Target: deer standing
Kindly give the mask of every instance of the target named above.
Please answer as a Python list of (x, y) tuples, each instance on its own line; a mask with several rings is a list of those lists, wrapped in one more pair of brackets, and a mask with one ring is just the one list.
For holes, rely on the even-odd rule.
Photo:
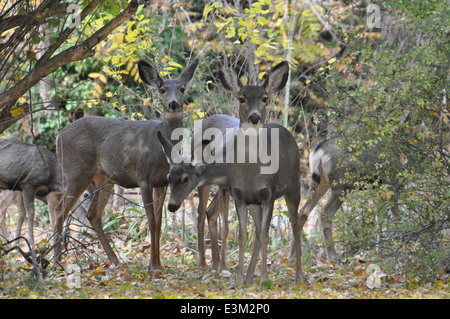
[[(82, 192), (92, 183), (95, 189), (103, 188), (103, 192), (95, 191), (87, 218), (95, 230), (102, 246), (111, 262), (117, 265), (119, 260), (110, 245), (102, 225), (102, 214), (114, 184), (129, 188), (140, 187), (145, 210), (149, 221), (149, 228), (151, 235), (151, 253), (149, 270), (161, 268), (159, 252), (163, 202), (166, 194), (167, 176), (169, 165), (156, 137), (158, 130), (171, 141), (172, 130), (183, 127), (183, 108), (185, 88), (193, 76), (198, 63), (197, 58), (180, 73), (179, 78), (162, 80), (157, 71), (147, 62), (139, 61), (138, 66), (140, 77), (144, 83), (158, 90), (163, 107), (163, 121), (152, 120), (144, 121), (133, 121), (92, 116), (79, 119), (63, 129), (57, 139), (57, 153), (67, 185), (67, 190), (64, 199), (64, 214), (57, 221), (57, 228), (60, 234), (64, 220)], [(59, 246), (55, 253), (59, 254), (61, 249)]]
[[(342, 198), (347, 192), (355, 189), (355, 185), (345, 177), (348, 175), (355, 176), (358, 181), (364, 180), (369, 181), (377, 176), (367, 177), (369, 173), (376, 172), (377, 155), (375, 150), (365, 151), (361, 156), (363, 162), (365, 167), (358, 166), (351, 158), (352, 154), (344, 152), (340, 146), (340, 141), (338, 137), (324, 140), (318, 144), (310, 154), (309, 159), (309, 163), (311, 174), (311, 183), (308, 191), (307, 200), (304, 205), (300, 208), (299, 215), (300, 227), (302, 228), (311, 212), (328, 190), (332, 190), (330, 196), (321, 214), (322, 229), (324, 234), (327, 256), (330, 261), (337, 262), (337, 258), (332, 236), (332, 221), (336, 212), (341, 206), (343, 202)], [(392, 211), (395, 217), (398, 215), (398, 205), (394, 204)]]
[[(55, 220), (58, 213), (57, 209), (63, 197), (64, 190), (62, 173), (58, 162), (56, 156), (47, 149), (43, 147), (13, 139), (0, 139), (0, 189), (7, 190), (20, 191), (19, 195), (19, 206), (23, 206), (23, 211), (26, 212), (28, 223), (28, 239), (32, 252), (32, 257), (33, 263), (37, 270), (38, 263), (34, 249), (35, 247), (33, 231), (34, 227), (34, 214), (35, 216), (34, 201), (35, 197), (41, 198), (45, 197), (49, 207), (50, 219)], [(17, 232), (20, 234), (20, 228), (18, 224)]]
[[(239, 119), (226, 115), (219, 114), (211, 116), (202, 122), (202, 138), (207, 130), (211, 128), (217, 128), (221, 130), (222, 136), (225, 136), (227, 129), (245, 128), (255, 125), (260, 125), (266, 121), (267, 106), (273, 94), (282, 90), (286, 83), (289, 72), (289, 66), (287, 62), (283, 61), (271, 69), (265, 81), (262, 86), (243, 85), (233, 69), (223, 69), (219, 71), (219, 78), (225, 88), (233, 93), (240, 103), (239, 114)], [(198, 239), (199, 261), (201, 267), (205, 267), (204, 225), (207, 216), (211, 239), (212, 261), (212, 267), (220, 272), (226, 268), (225, 254), (226, 250), (226, 240), (228, 233), (228, 212), (230, 195), (226, 188), (219, 188), (208, 208), (207, 206), (211, 185), (205, 185), (198, 188), (199, 199), (198, 214)], [(221, 252), (219, 255), (219, 249), (217, 231), (217, 222), (219, 214), (222, 216), (222, 232), (221, 236), (223, 240)], [(212, 141), (202, 139), (202, 150)], [(192, 142), (192, 150), (196, 147)]]
[[(269, 78), (264, 87), (257, 87), (247, 92), (251, 94), (241, 96), (243, 87), (233, 72), (229, 72), (222, 79), (226, 88), (230, 89), (238, 96), (240, 103), (239, 113), (241, 120), (241, 128), (231, 136), (227, 137), (224, 142), (224, 161), (207, 164), (191, 164), (175, 159), (172, 151), (173, 145), (162, 134), (158, 135), (166, 155), (171, 161), (171, 168), (169, 172), (169, 184), (171, 189), (168, 207), (170, 211), (176, 211), (184, 200), (194, 188), (214, 184), (228, 188), (235, 201), (239, 224), (239, 266), (236, 284), (240, 285), (252, 282), (258, 256), (261, 251), (261, 282), (268, 279), (267, 266), (267, 256), (268, 234), (273, 211), (274, 201), (284, 195), (288, 208), (294, 236), (294, 249), (296, 253), (296, 282), (304, 281), (304, 276), (301, 266), (301, 253), (300, 230), (298, 220), (298, 208), (300, 200), (299, 163), (298, 147), (294, 138), (284, 127), (276, 124), (261, 124), (261, 115), (266, 109), (256, 111), (253, 107), (256, 97), (266, 100), (267, 96), (266, 88), (274, 89), (279, 86), (272, 87), (273, 79)], [(267, 167), (262, 162), (262, 158), (258, 157), (257, 162), (240, 162), (235, 160), (239, 153), (250, 154), (251, 145), (246, 141), (242, 149), (238, 148), (236, 142), (243, 127), (255, 128), (258, 133), (258, 142), (257, 149), (263, 145), (267, 146), (267, 152), (275, 156), (278, 163), (282, 163), (275, 172), (268, 174), (262, 174), (262, 168)], [(256, 232), (251, 261), (245, 279), (244, 276), (244, 247), (248, 239), (247, 228), (247, 209), (248, 205), (254, 221)], [(233, 161), (227, 163), (228, 158), (226, 153), (231, 151), (235, 156)], [(272, 143), (272, 136), (277, 136), (278, 140)], [(284, 86), (285, 80), (277, 83)], [(261, 94), (256, 94), (257, 89)]]

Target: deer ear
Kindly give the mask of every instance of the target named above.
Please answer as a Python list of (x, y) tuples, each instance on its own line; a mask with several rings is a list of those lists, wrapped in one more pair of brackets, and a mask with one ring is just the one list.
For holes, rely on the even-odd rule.
[(194, 61), (187, 66), (185, 68), (180, 74), (178, 78), (179, 78), (180, 81), (184, 83), (185, 86), (190, 80), (191, 80), (198, 65), (199, 60), (197, 57)]
[(168, 140), (162, 135), (161, 131), (159, 131), (157, 132), (158, 138), (159, 140), (164, 153), (167, 159), (171, 166), (173, 164), (172, 155), (171, 155), (173, 147), (172, 143)]
[(218, 76), (221, 82), (225, 89), (230, 91), (237, 95), (240, 91), (243, 85), (242, 84), (236, 73), (233, 69), (223, 69), (219, 70)]
[(140, 77), (142, 81), (146, 84), (150, 86), (157, 87), (157, 88), (162, 86), (163, 85), (163, 81), (159, 75), (157, 70), (154, 68), (148, 63), (144, 61), (139, 61), (138, 64), (138, 68)]
[(194, 163), (193, 165), (195, 169), (195, 172), (197, 176), (202, 176), (200, 175), (204, 174), (205, 170), (207, 170), (207, 166), (201, 163)]
[(289, 74), (289, 65), (285, 60), (274, 67), (271, 71), (264, 84), (264, 87), (269, 95), (271, 95), (276, 92), (280, 91), (285, 87)]

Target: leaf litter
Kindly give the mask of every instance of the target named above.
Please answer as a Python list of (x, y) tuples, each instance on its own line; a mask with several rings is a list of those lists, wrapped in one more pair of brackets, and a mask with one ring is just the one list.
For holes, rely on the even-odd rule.
[[(367, 283), (370, 275), (366, 272), (369, 262), (356, 256), (345, 260), (339, 265), (319, 257), (304, 263), (303, 268), (306, 275), (306, 282), (298, 284), (294, 284), (295, 264), (288, 260), (285, 246), (269, 252), (269, 281), (259, 282), (259, 266), (255, 274), (254, 283), (236, 287), (235, 280), (238, 264), (238, 250), (230, 249), (227, 258), (227, 269), (219, 273), (208, 266), (204, 268), (199, 267), (197, 253), (193, 247), (182, 242), (181, 238), (176, 238), (171, 242), (166, 242), (161, 249), (162, 269), (148, 273), (149, 245), (145, 240), (131, 243), (117, 242), (115, 246), (122, 261), (122, 265), (116, 266), (110, 264), (100, 248), (96, 251), (98, 258), (89, 259), (83, 254), (70, 254), (61, 262), (61, 266), (47, 269), (44, 286), (38, 286), (32, 279), (28, 264), (19, 255), (12, 252), (0, 260), (0, 298), (96, 298), (100, 299), (123, 298), (177, 299), (194, 298), (259, 299), (300, 299), (397, 298), (449, 298), (449, 275), (442, 271), (434, 282), (422, 282), (416, 277), (408, 277), (403, 274), (388, 274), (381, 271), (379, 287), (370, 289)], [(70, 265), (79, 265), (79, 287), (70, 284), (72, 278), (67, 270)], [(207, 265), (211, 264), (210, 252), (207, 256)], [(251, 259), (246, 253), (246, 263)]]

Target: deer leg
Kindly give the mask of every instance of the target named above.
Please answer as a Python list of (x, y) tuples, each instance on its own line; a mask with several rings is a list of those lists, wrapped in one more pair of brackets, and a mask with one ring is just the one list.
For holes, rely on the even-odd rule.
[(18, 194), (16, 198), (16, 204), (18, 211), (18, 218), (16, 228), (15, 238), (17, 238), (21, 236), (21, 231), (26, 215), (26, 211), (24, 202), (23, 193), (22, 192), (18, 192)]
[(332, 235), (332, 221), (334, 216), (337, 211), (341, 206), (343, 202), (340, 198), (343, 194), (343, 190), (339, 189), (332, 189), (330, 197), (323, 211), (321, 218), (326, 247), (327, 252), (327, 256), (330, 261), (337, 262), (337, 258), (333, 240)]
[(222, 209), (220, 201), (221, 201), (221, 195), (219, 194), (220, 190), (218, 190), (207, 210), (206, 214), (208, 222), (208, 227), (211, 239), (212, 261), (212, 265), (213, 269), (218, 270), (220, 260), (218, 238), (217, 221)]
[(221, 212), (222, 226), (221, 230), (222, 242), (221, 254), (219, 266), (218, 271), (220, 272), (226, 269), (226, 254), (228, 238), (229, 229), (228, 218), (230, 195), (229, 191), (226, 189), (222, 189), (221, 195)]
[[(156, 237), (156, 229), (157, 225), (156, 218), (154, 210), (153, 197), (153, 190), (147, 183), (141, 183), (141, 189), (142, 197), (145, 209), (149, 223), (149, 227), (151, 243), (151, 254), (149, 264), (149, 272), (158, 269), (158, 265), (154, 262), (156, 254), (157, 254), (156, 249), (156, 242), (160, 243), (159, 242), (159, 238)], [(159, 244), (158, 247), (159, 250)]]
[(206, 209), (211, 188), (209, 185), (205, 185), (198, 188), (199, 199), (198, 214), (197, 227), (198, 235), (198, 239), (199, 263), (200, 267), (206, 267), (205, 252), (205, 245), (204, 232), (206, 213)]
[(10, 238), (10, 233), (6, 224), (7, 214), (7, 207), (5, 208), (1, 207), (0, 210), (0, 235), (6, 239), (9, 240)]
[(166, 194), (166, 188), (153, 188), (153, 197), (154, 201), (153, 201), (155, 221), (155, 228), (154, 243), (151, 245), (155, 247), (151, 256), (151, 263), (153, 269), (157, 269), (161, 268), (160, 255), (160, 239), (162, 220), (162, 212), (164, 201)]
[(239, 261), (238, 272), (236, 282), (236, 286), (240, 286), (244, 284), (244, 264), (245, 246), (248, 240), (247, 227), (248, 220), (247, 213), (247, 208), (244, 203), (238, 202), (236, 200), (236, 208), (238, 216), (239, 226)]
[(46, 197), (46, 201), (47, 199), (49, 213), (50, 221), (52, 229), (55, 227), (58, 214), (63, 212), (58, 212), (58, 208), (63, 198), (64, 194), (60, 192), (50, 192)]
[(63, 229), (64, 222), (67, 218), (71, 209), (72, 209), (78, 199), (91, 182), (92, 176), (86, 176), (82, 174), (76, 175), (82, 179), (73, 180), (71, 175), (67, 174), (65, 178), (67, 182), (67, 186), (66, 193), (58, 206), (57, 211), (58, 213), (55, 220), (54, 231), (56, 233), (55, 240), (55, 248), (54, 255), (56, 263), (59, 259), (61, 254), (62, 247), (60, 243)]
[[(21, 193), (13, 191), (7, 190), (4, 194), (0, 200), (0, 227), (1, 233), (4, 238), (9, 240), (11, 236), (11, 235), (6, 223), (7, 217), (7, 211), (9, 206), (10, 206), (20, 198), (21, 197), (16, 195)], [(17, 204), (17, 208), (19, 209), (18, 206)]]
[(96, 175), (92, 181), (96, 190), (97, 190), (94, 194), (89, 210), (87, 218), (92, 226), (97, 235), (104, 250), (110, 262), (116, 265), (120, 264), (119, 260), (116, 255), (109, 242), (109, 237), (105, 234), (102, 223), (102, 218), (104, 209), (112, 192), (114, 185), (106, 182), (106, 176), (102, 175)]
[(262, 217), (260, 238), (261, 244), (261, 282), (268, 281), (267, 260), (267, 253), (269, 237), (269, 232), (270, 224), (272, 219), (273, 209), (274, 202), (273, 201), (264, 204)]
[[(305, 203), (300, 209), (298, 213), (298, 221), (300, 229), (300, 235), (301, 237), (301, 232), (307, 220), (310, 213), (315, 207), (319, 201), (329, 189), (329, 185), (320, 184), (316, 184), (311, 186), (308, 192), (307, 199)], [(289, 255), (289, 259), (292, 260), (294, 259), (294, 244), (292, 244)]]
[(302, 254), (301, 239), (301, 229), (299, 221), (298, 206), (299, 206), (300, 198), (299, 194), (293, 194), (293, 197), (286, 193), (285, 198), (289, 213), (289, 217), (293, 233), (293, 250), (295, 253), (296, 269), (296, 273), (295, 282), (298, 283), (305, 281), (305, 276), (302, 269), (302, 263), (301, 258)]
[(25, 208), (27, 216), (28, 222), (28, 239), (31, 251), (32, 260), (34, 268), (34, 270), (38, 276), (41, 283), (43, 280), (42, 275), (37, 259), (35, 248), (34, 236), (33, 232), (34, 228), (34, 217), (35, 213), (34, 206), (35, 188), (28, 186), (24, 186), (22, 190), (23, 201)]
[(302, 229), (307, 220), (308, 217), (312, 210), (314, 209), (318, 202), (330, 188), (330, 186), (329, 185), (319, 184), (315, 184), (317, 185), (311, 187), (308, 192), (307, 199), (307, 200), (304, 205), (300, 208), (299, 213), (299, 217), (300, 229)]
[(253, 281), (253, 278), (256, 266), (261, 249), (261, 241), (260, 241), (262, 221), (262, 209), (261, 205), (252, 205), (249, 207), (250, 215), (252, 216), (255, 227), (255, 233), (252, 253), (251, 260), (248, 269), (246, 277), (246, 283), (250, 285)]

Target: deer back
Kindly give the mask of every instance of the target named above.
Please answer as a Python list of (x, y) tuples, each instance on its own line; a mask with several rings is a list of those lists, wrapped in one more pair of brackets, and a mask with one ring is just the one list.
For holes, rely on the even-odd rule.
[(53, 191), (57, 191), (61, 192), (64, 190), (62, 174), (60, 167), (55, 155), (46, 148), (32, 144), (23, 142), (13, 138), (9, 139), (0, 139), (0, 188), (14, 190), (22, 190), (24, 184), (30, 185), (35, 187), (38, 191), (39, 196), (44, 196)]

